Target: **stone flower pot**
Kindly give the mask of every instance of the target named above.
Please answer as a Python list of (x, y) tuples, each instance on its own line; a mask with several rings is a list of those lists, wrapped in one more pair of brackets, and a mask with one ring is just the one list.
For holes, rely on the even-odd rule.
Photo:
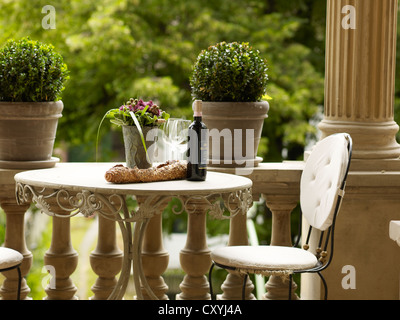
[(203, 121), (209, 130), (209, 161), (208, 165), (211, 167), (255, 167), (263, 160), (257, 156), (257, 151), (261, 136), (264, 120), (268, 117), (269, 105), (268, 101), (254, 102), (207, 102), (203, 101)]
[[(150, 154), (153, 149), (151, 147), (155, 141), (145, 140), (147, 152), (148, 152), (148, 157), (146, 156), (146, 152), (143, 145), (140, 134), (136, 126), (122, 126), (122, 130), (125, 150), (126, 163), (127, 167), (132, 168), (136, 166), (140, 169), (146, 169), (152, 167), (152, 161), (154, 155)], [(154, 129), (154, 127), (148, 126), (144, 126), (142, 129), (143, 134), (145, 139), (150, 130)]]
[(56, 102), (0, 102), (0, 167), (5, 168), (16, 168), (25, 169), (47, 167), (54, 165), (56, 161), (52, 157), (58, 122), (58, 118), (62, 117), (63, 104), (61, 100)]

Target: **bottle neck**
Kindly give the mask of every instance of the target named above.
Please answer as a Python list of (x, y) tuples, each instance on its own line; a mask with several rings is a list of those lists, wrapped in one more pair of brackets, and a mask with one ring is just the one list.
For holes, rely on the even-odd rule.
[(202, 115), (201, 114), (199, 115), (194, 115), (194, 121), (200, 121), (201, 123), (202, 119)]

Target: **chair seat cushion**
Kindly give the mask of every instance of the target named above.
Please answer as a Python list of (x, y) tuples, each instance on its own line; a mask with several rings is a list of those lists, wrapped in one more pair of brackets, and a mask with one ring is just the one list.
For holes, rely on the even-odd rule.
[(318, 263), (318, 261), (314, 254), (298, 248), (279, 246), (230, 246), (226, 247), (218, 248), (211, 253), (211, 259), (218, 264), (229, 267), (248, 272), (259, 273), (282, 270), (285, 271), (290, 271), (303, 270), (315, 267)]
[(5, 269), (10, 268), (16, 266), (22, 262), (23, 260), (23, 255), (17, 251), (9, 248), (1, 247), (0, 248), (0, 269)]

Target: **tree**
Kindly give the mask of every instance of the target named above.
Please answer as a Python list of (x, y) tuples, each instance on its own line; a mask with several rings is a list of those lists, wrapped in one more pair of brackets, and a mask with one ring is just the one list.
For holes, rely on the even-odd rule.
[[(282, 150), (287, 148), (290, 159), (301, 158), (307, 136), (315, 134), (316, 128), (308, 123), (318, 111), (323, 102), (324, 6), (320, 0), (254, 1), (239, 0), (235, 1), (213, 0), (192, 1), (182, 0), (112, 0), (96, 1), (60, 0), (54, 5), (56, 14), (56, 29), (43, 29), (41, 23), (45, 15), (41, 11), (46, 1), (35, 0), (3, 1), (0, 9), (0, 18), (3, 28), (0, 38), (0, 45), (10, 37), (19, 38), (28, 35), (32, 38), (51, 43), (62, 53), (71, 73), (69, 81), (63, 95), (65, 108), (59, 124), (57, 141), (65, 141), (69, 147), (86, 146), (90, 151), (84, 160), (94, 160), (94, 147), (98, 125), (105, 112), (121, 104), (133, 95), (160, 101), (162, 107), (176, 117), (184, 116), (191, 117), (191, 100), (189, 77), (196, 58), (202, 49), (221, 41), (246, 41), (260, 51), (269, 64), (269, 79), (268, 94), (272, 97), (269, 117), (265, 123), (260, 152), (265, 161), (282, 159)], [(103, 134), (111, 130), (103, 129)]]

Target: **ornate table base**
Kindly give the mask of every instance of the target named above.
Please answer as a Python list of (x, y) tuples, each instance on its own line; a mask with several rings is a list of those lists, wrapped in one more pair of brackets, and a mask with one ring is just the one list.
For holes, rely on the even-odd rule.
[[(189, 219), (198, 219), (207, 213), (215, 219), (230, 219), (238, 215), (246, 215), (247, 211), (252, 204), (251, 182), (247, 186), (233, 190), (210, 190), (198, 192), (194, 191), (192, 196), (184, 187), (182, 192), (146, 192), (139, 192), (135, 195), (135, 189), (131, 193), (136, 196), (139, 207), (135, 210), (129, 210), (126, 201), (126, 194), (120, 194), (96, 187), (97, 191), (76, 187), (70, 187), (55, 189), (46, 185), (26, 183), (16, 177), (16, 188), (17, 202), (21, 204), (33, 202), (42, 212), (53, 217), (62, 218), (70, 218), (80, 213), (87, 217), (97, 214), (102, 218), (117, 222), (121, 230), (124, 245), (123, 252), (122, 268), (119, 279), (108, 299), (122, 299), (126, 289), (132, 267), (137, 298), (159, 299), (149, 284), (142, 266), (142, 250), (145, 231), (151, 219), (161, 213), (172, 198), (178, 198), (180, 205), (172, 208), (174, 214), (180, 214), (185, 211), (189, 214)], [(194, 262), (203, 264), (204, 268), (194, 268), (204, 274), (191, 274), (193, 268), (187, 266), (186, 256), (192, 261), (191, 249), (202, 249), (207, 248), (205, 241), (205, 229), (200, 228), (196, 230), (188, 230), (188, 240), (186, 246), (181, 253), (182, 268), (187, 272), (185, 279), (181, 286), (183, 290), (181, 297), (194, 299), (198, 298), (207, 299), (209, 294), (204, 291), (199, 297), (199, 287), (204, 288), (208, 283), (204, 276), (211, 264), (209, 253), (206, 249), (203, 256), (198, 256), (199, 260)], [(194, 280), (203, 284), (195, 284), (194, 296), (191, 287)], [(61, 209), (65, 214), (59, 214)]]

